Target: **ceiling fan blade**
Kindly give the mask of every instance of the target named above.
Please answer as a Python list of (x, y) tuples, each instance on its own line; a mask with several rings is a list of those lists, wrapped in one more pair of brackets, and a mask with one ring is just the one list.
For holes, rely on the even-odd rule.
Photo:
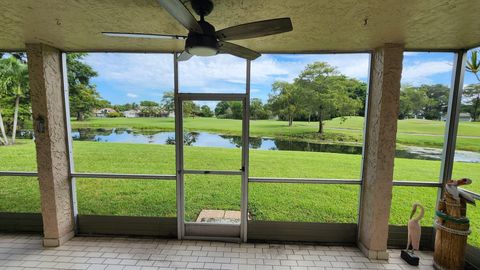
[(166, 11), (186, 28), (190, 31), (193, 31), (199, 33), (204, 33), (201, 27), (194, 16), (190, 12), (182, 3), (180, 0), (158, 0), (158, 2)]
[(223, 29), (216, 32), (217, 38), (220, 40), (233, 40), (246, 39), (260, 37), (282, 33), (292, 31), (293, 29), (292, 23), (290, 18), (279, 18), (275, 19), (253, 22), (239, 25)]
[(139, 38), (160, 39), (186, 39), (186, 36), (178, 35), (159, 34), (143, 33), (139, 33), (119, 32), (102, 32), (103, 35), (113, 37), (118, 37), (135, 38)]
[(183, 51), (180, 55), (177, 56), (177, 60), (180, 61), (186, 61), (190, 59), (193, 55), (189, 54), (187, 51)]
[(226, 53), (249, 60), (253, 60), (261, 56), (261, 54), (257, 52), (252, 50), (232, 43), (221, 41), (219, 41), (218, 44), (219, 45), (219, 49), (218, 49), (220, 53)]

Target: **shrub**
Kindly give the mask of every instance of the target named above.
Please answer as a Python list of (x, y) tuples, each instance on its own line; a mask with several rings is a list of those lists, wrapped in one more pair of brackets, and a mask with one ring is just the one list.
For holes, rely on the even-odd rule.
[(111, 112), (107, 114), (107, 117), (112, 118), (123, 117), (123, 114), (118, 112)]

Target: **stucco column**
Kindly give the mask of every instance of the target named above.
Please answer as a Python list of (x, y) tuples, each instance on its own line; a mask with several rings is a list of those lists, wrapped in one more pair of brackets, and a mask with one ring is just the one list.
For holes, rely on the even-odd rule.
[(386, 44), (382, 47), (375, 49), (372, 55), (367, 117), (367, 126), (365, 142), (366, 151), (363, 167), (362, 191), (360, 205), (358, 246), (369, 259), (388, 259), (387, 247), (388, 231), (388, 224), (392, 195), (394, 162), (398, 113), (399, 109), (399, 98), (403, 56), (403, 46), (396, 44)]
[(62, 64), (60, 51), (56, 49), (43, 44), (26, 44), (27, 51), (30, 87), (31, 96), (38, 170), (44, 233), (44, 246), (58, 246), (74, 236), (74, 221), (72, 213), (71, 190), (69, 175), (68, 151), (66, 133), (64, 103), (62, 81)]

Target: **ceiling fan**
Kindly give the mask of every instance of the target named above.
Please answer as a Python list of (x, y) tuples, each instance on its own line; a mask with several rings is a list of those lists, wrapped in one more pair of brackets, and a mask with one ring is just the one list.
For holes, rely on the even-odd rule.
[(185, 49), (178, 57), (178, 61), (185, 61), (189, 59), (194, 55), (199, 56), (211, 56), (220, 53), (228, 53), (245, 59), (252, 60), (258, 58), (261, 54), (253, 50), (228, 42), (226, 41), (254, 38), (277, 34), (292, 31), (293, 27), (290, 18), (280, 18), (248, 23), (230, 27), (217, 31), (214, 26), (207, 22), (204, 17), (212, 12), (214, 6), (212, 0), (190, 0), (191, 7), (200, 17), (199, 21), (193, 16), (180, 0), (158, 0), (159, 4), (173, 17), (185, 27), (189, 31), (188, 36), (178, 35), (171, 35), (144, 33), (106, 32), (102, 32), (103, 35), (117, 37), (140, 38), (162, 38), (185, 39)]

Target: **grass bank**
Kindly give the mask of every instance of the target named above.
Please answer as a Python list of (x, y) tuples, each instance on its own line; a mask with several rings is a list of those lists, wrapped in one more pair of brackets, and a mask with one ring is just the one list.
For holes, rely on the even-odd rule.
[[(251, 136), (286, 138), (308, 141), (316, 141), (321, 140), (359, 143), (362, 141), (363, 123), (364, 117), (348, 117), (345, 122), (338, 118), (325, 122), (325, 135), (317, 136), (318, 122), (294, 122), (293, 127), (288, 127), (287, 122), (271, 120), (251, 120), (250, 125), (250, 132)], [(442, 148), (444, 139), (443, 135), (445, 125), (444, 121), (437, 121), (413, 119), (398, 120), (397, 142), (401, 145), (407, 145)], [(72, 128), (127, 128), (147, 130), (174, 131), (174, 118), (92, 118), (81, 122), (72, 120)], [(189, 130), (212, 132), (230, 135), (241, 135), (241, 121), (230, 119), (198, 118), (185, 118), (184, 127)], [(480, 152), (480, 122), (460, 122), (456, 149)]]
[[(331, 185), (255, 183), (249, 185), (249, 208), (254, 219), (261, 220), (327, 222), (356, 222), (359, 186)], [(143, 216), (176, 216), (175, 181), (122, 180), (110, 179), (78, 179), (78, 196), (79, 210), (81, 214), (127, 215)], [(76, 170), (80, 172), (146, 173), (175, 174), (175, 151), (174, 146), (85, 142), (74, 142), (74, 156)], [(305, 152), (251, 150), (251, 176), (296, 177), (336, 178), (359, 179), (361, 157), (357, 155)], [(186, 179), (186, 199), (187, 219), (193, 220), (202, 209), (225, 209), (238, 210), (240, 205), (240, 177), (210, 176), (188, 175)], [(11, 177), (0, 177), (0, 211), (27, 212), (38, 212), (40, 208), (39, 203), (38, 184), (35, 178)], [(436, 188), (395, 187), (393, 191), (393, 201), (390, 218), (391, 224), (407, 224), (411, 205), (416, 201), (425, 205), (427, 211), (423, 222), (424, 226), (432, 224), (436, 195)], [(240, 159), (240, 149), (185, 147), (185, 159), (186, 169), (239, 169)], [(439, 161), (400, 159), (395, 160), (395, 179), (415, 181), (437, 181), (440, 165)], [(30, 141), (21, 141), (19, 145), (0, 148), (0, 170), (35, 170), (34, 144)], [(454, 177), (469, 177), (476, 180), (469, 188), (480, 193), (480, 164), (455, 163)], [(469, 241), (480, 246), (480, 210), (470, 206), (469, 215), (472, 221), (472, 234)]]

